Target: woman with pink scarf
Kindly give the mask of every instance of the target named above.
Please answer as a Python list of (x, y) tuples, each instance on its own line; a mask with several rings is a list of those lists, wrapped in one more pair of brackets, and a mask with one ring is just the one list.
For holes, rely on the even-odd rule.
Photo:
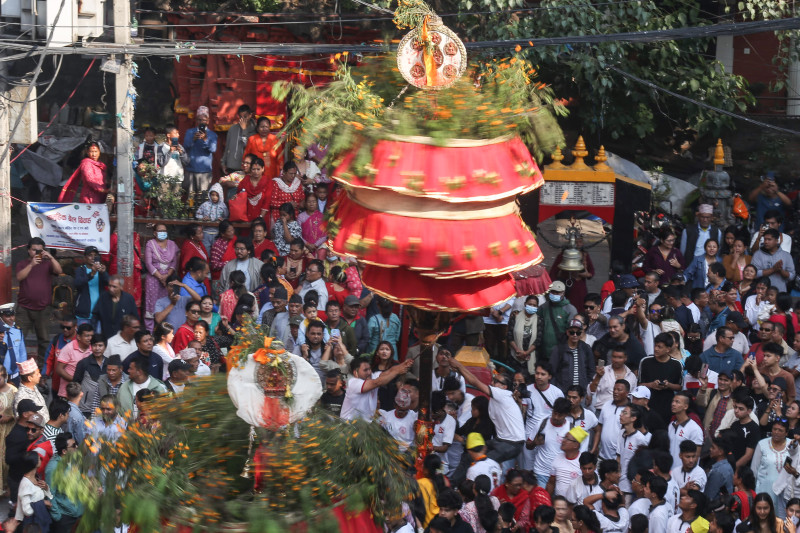
[(327, 241), (327, 234), (324, 229), (323, 216), (319, 210), (316, 196), (312, 193), (307, 193), (305, 201), (305, 206), (306, 210), (297, 217), (297, 221), (300, 222), (302, 229), (302, 237), (305, 242), (308, 249), (312, 253), (319, 259), (325, 259), (325, 249), (320, 247)]
[(78, 189), (82, 185), (79, 199), (80, 203), (100, 204), (105, 202), (106, 196), (110, 191), (106, 183), (106, 165), (100, 161), (100, 148), (98, 143), (92, 142), (88, 146), (87, 155), (81, 162), (78, 168), (68, 180), (59, 197), (59, 202), (73, 202)]

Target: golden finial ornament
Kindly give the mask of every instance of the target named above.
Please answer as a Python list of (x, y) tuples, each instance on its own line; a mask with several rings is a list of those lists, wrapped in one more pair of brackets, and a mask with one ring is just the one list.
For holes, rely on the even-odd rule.
[(572, 169), (584, 169), (589, 167), (584, 163), (584, 159), (588, 154), (585, 143), (582, 136), (579, 136), (574, 148), (571, 152), (575, 159), (573, 163), (570, 167)]
[(718, 165), (722, 167), (725, 163), (725, 158), (724, 147), (721, 138), (718, 138), (718, 141), (716, 145), (714, 154), (714, 158), (713, 162), (716, 167)]
[(546, 166), (545, 168), (552, 169), (562, 169), (567, 168), (561, 162), (564, 158), (563, 154), (560, 147), (557, 147), (551, 155), (552, 163)]
[(595, 157), (596, 163), (592, 168), (596, 171), (612, 171), (611, 167), (606, 163), (608, 159), (605, 151), (604, 146), (601, 145)]

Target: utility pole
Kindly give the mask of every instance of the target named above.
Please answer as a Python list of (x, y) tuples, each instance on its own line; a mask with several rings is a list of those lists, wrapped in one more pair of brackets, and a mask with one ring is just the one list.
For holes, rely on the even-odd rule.
[[(12, 155), (10, 151), (0, 161), (0, 302), (4, 303), (12, 301), (12, 275), (11, 250), (12, 246), (11, 235), (11, 213), (10, 162)], [(9, 94), (6, 82), (0, 77), (0, 155), (4, 153), (10, 141), (10, 116)], [(3, 60), (0, 64), (0, 74), (4, 77), (8, 74), (8, 62)]]
[[(133, 100), (127, 95), (132, 91), (131, 66), (131, 55), (124, 54), (121, 58), (120, 68), (115, 78), (116, 160), (117, 188), (117, 222), (118, 242), (117, 259), (118, 273), (125, 278), (124, 288), (128, 293), (134, 293), (133, 277), (134, 265), (133, 175), (132, 170), (131, 153), (133, 110)], [(131, 21), (130, 0), (113, 0), (114, 43), (118, 45), (129, 45), (131, 41), (130, 25)]]

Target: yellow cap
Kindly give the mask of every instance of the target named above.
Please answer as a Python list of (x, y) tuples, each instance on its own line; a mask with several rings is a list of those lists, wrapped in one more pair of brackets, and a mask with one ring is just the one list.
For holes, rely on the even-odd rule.
[(577, 441), (579, 444), (589, 435), (583, 428), (579, 426), (574, 426), (569, 432)]
[(466, 442), (466, 450), (472, 450), (473, 448), (477, 448), (485, 446), (485, 441), (483, 437), (480, 433), (475, 432), (468, 434)]
[(708, 533), (709, 529), (709, 521), (699, 516), (696, 520), (691, 523), (691, 529), (692, 533)]

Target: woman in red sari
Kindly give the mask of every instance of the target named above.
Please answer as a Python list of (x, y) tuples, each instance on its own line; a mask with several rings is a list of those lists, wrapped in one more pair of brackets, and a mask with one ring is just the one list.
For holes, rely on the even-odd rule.
[[(209, 264), (209, 255), (203, 243), (203, 239), (204, 235), (203, 228), (200, 224), (193, 223), (188, 225), (185, 231), (186, 238), (181, 246), (180, 255), (179, 276), (182, 280), (186, 273), (186, 265), (192, 258), (197, 257)], [(210, 280), (206, 279), (204, 283), (209, 295), (211, 292)]]
[(251, 224), (251, 228), (252, 242), (254, 249), (253, 257), (263, 261), (262, 257), (262, 253), (267, 250), (270, 250), (278, 256), (278, 251), (273, 241), (266, 238), (267, 234), (267, 225), (262, 218), (256, 218)]
[(247, 154), (252, 154), (262, 159), (264, 170), (267, 176), (275, 176), (280, 170), (284, 161), (283, 153), (281, 144), (278, 138), (274, 135), (270, 133), (270, 120), (266, 117), (260, 117), (257, 122), (256, 127), (256, 133), (250, 136), (244, 151), (245, 158)]
[(292, 203), (296, 212), (300, 212), (305, 200), (305, 193), (302, 185), (302, 181), (297, 177), (298, 171), (294, 161), (289, 161), (284, 165), (282, 174), (272, 180), (272, 190), (269, 205), (271, 220), (273, 224), (277, 221), (280, 215), (280, 206), (285, 203)]
[(234, 246), (236, 238), (236, 232), (234, 227), (229, 220), (223, 220), (219, 226), (219, 235), (212, 246), (209, 265), (212, 276), (212, 280), (216, 281), (219, 280), (221, 272), (226, 263), (234, 259), (235, 255)]
[(272, 182), (268, 178), (264, 176), (264, 161), (258, 157), (251, 158), (250, 171), (239, 184), (238, 189), (246, 191), (247, 197), (247, 220), (252, 221), (259, 217), (265, 218), (268, 211), (272, 188)]
[(111, 191), (106, 183), (106, 165), (99, 160), (101, 152), (98, 143), (93, 142), (88, 145), (87, 155), (81, 162), (79, 166), (66, 183), (59, 197), (59, 203), (72, 203), (78, 188), (82, 185), (79, 198), (80, 203), (100, 204), (105, 203), (107, 194)]

